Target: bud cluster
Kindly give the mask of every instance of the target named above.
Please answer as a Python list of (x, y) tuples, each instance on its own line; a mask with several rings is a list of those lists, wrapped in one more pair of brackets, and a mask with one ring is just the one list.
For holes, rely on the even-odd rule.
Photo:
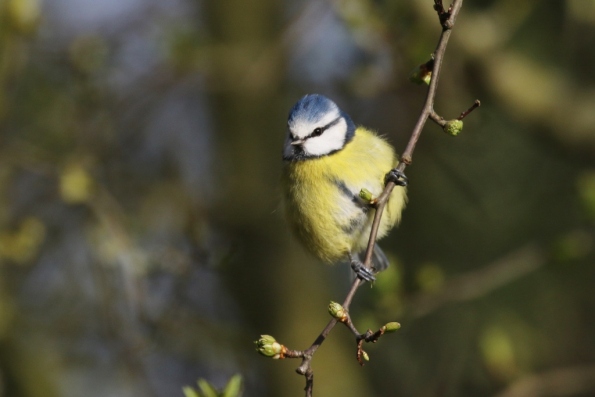
[(255, 341), (256, 349), (259, 353), (267, 357), (270, 357), (274, 359), (283, 359), (286, 351), (286, 347), (277, 342), (273, 336), (267, 335), (261, 335), (259, 340)]

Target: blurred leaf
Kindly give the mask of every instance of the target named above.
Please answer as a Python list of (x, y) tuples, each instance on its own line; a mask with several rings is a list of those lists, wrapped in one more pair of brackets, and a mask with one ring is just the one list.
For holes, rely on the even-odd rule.
[(204, 379), (199, 379), (197, 383), (204, 397), (218, 397), (219, 393), (217, 391), (209, 382)]
[(242, 376), (239, 374), (235, 374), (237, 375), (232, 376), (225, 387), (222, 393), (221, 397), (240, 397), (242, 393)]
[(189, 386), (185, 386), (184, 388), (183, 386), (183, 392), (185, 397), (201, 397), (196, 390)]
[(222, 392), (218, 392), (206, 379), (199, 379), (197, 382), (201, 393), (188, 386), (184, 387), (183, 390), (185, 397), (241, 397), (242, 393), (242, 375), (238, 374), (232, 376), (226, 385)]

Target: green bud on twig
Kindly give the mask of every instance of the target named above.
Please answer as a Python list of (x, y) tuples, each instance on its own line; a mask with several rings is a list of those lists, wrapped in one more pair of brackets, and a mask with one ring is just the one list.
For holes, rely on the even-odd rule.
[(372, 193), (368, 190), (364, 188), (362, 188), (359, 193), (359, 197), (363, 200), (368, 202), (372, 202), (374, 198), (373, 197)]
[(347, 313), (343, 306), (336, 302), (332, 301), (331, 301), (329, 305), (328, 310), (331, 315), (332, 316), (339, 321), (342, 322), (346, 321), (347, 317)]
[(364, 361), (369, 361), (370, 359), (368, 353), (363, 350), (361, 350), (361, 355)]
[(389, 322), (382, 327), (384, 330), (384, 332), (394, 332), (400, 329), (401, 326), (400, 323), (396, 322)]
[(256, 346), (256, 350), (261, 354), (267, 357), (270, 357), (274, 359), (284, 358), (284, 353), (286, 349), (283, 345), (279, 344), (275, 339), (275, 338), (269, 335), (262, 335), (258, 341), (255, 341)]
[(431, 81), (432, 71), (428, 66), (428, 64), (422, 64), (414, 69), (410, 74), (409, 80), (414, 83), (420, 85), (424, 84), (429, 85)]
[(455, 119), (456, 120), (451, 120), (446, 123), (443, 128), (444, 132), (445, 132), (449, 135), (454, 136), (456, 136), (462, 131), (463, 127), (463, 122), (464, 121)]

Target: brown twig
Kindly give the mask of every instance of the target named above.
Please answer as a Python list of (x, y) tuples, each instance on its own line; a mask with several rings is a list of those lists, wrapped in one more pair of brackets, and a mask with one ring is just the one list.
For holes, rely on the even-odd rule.
[(474, 110), (481, 105), (481, 102), (479, 100), (475, 100), (474, 104), (468, 109), (460, 114), (460, 116), (456, 119), (461, 120), (462, 120)]
[[(442, 28), (442, 32), (436, 49), (432, 57), (432, 76), (426, 98), (419, 117), (396, 170), (402, 173), (407, 165), (411, 165), (413, 152), (422, 130), (426, 122), (429, 118), (441, 125), (445, 124), (444, 119), (436, 114), (433, 108), (443, 59), (447, 44), (458, 14), (464, 0), (454, 0), (451, 6), (445, 11), (441, 0), (434, 0), (434, 8), (437, 12)], [(364, 334), (359, 334), (348, 314), (345, 319), (339, 320), (333, 317), (308, 349), (301, 351), (289, 351), (284, 356), (302, 358), (301, 365), (295, 370), (299, 374), (306, 377), (305, 397), (312, 397), (313, 391), (313, 372), (311, 366), (311, 361), (317, 350), (326, 339), (328, 335), (338, 322), (344, 323), (356, 336), (357, 348), (357, 360), (363, 365), (362, 357), (366, 356), (362, 348), (363, 342), (370, 342), (375, 343), (386, 331), (385, 326), (375, 333), (369, 330)], [(390, 180), (381, 194), (374, 202), (375, 213), (369, 240), (363, 262), (366, 267), (370, 268), (372, 261), (372, 256), (383, 211), (396, 184)], [(344, 310), (348, 313), (351, 302), (362, 281), (356, 278), (342, 304)], [(475, 105), (461, 116), (463, 117), (479, 105)]]
[[(463, 0), (455, 0), (448, 11), (444, 11), (441, 1), (435, 1), (435, 6), (438, 13), (443, 30), (433, 57), (434, 61), (431, 81), (421, 113), (415, 126), (397, 169), (398, 171), (403, 172), (407, 165), (411, 164), (413, 152), (422, 130), (427, 120), (434, 111), (433, 107), (443, 59), (452, 28), (462, 5)], [(376, 209), (369, 240), (364, 259), (364, 266), (371, 267), (373, 251), (382, 215), (391, 193), (395, 186), (395, 182), (389, 181), (381, 195), (376, 198)], [(311, 371), (310, 365), (313, 355), (320, 346), (337, 323), (337, 319), (332, 319), (317, 338), (310, 348), (306, 350), (302, 364), (298, 367), (297, 372), (304, 375)], [(342, 305), (347, 311), (362, 280), (356, 278)], [(313, 382), (307, 382), (306, 389), (306, 396), (312, 396)], [(449, 14), (445, 20), (445, 13)]]
[[(402, 156), (399, 166), (397, 167), (400, 172), (404, 171), (405, 167), (412, 163), (412, 154), (424, 126), (428, 118), (435, 113), (433, 108), (443, 60), (447, 44), (453, 27), (463, 2), (462, 0), (455, 0), (449, 9), (449, 16), (447, 21), (442, 21), (444, 11), (441, 1), (435, 1), (437, 9), (443, 30), (436, 49), (434, 53), (434, 66), (431, 79), (430, 84), (422, 110), (417, 122), (412, 132), (411, 137)], [(390, 189), (385, 189), (387, 199), (395, 184), (388, 183), (387, 188), (391, 185)]]
[[(450, 34), (462, 5), (463, 0), (455, 0), (448, 11), (444, 11), (441, 1), (435, 1), (436, 7), (441, 6), (437, 10), (443, 30), (433, 57), (433, 68), (431, 81), (421, 113), (415, 126), (397, 169), (403, 172), (407, 165), (411, 164), (413, 152), (422, 130), (427, 120), (434, 111), (433, 107), (443, 59)], [(389, 181), (381, 195), (376, 198), (376, 209), (369, 240), (364, 259), (364, 266), (371, 267), (373, 251), (382, 215), (391, 193), (395, 186), (395, 182)], [(317, 350), (337, 323), (337, 319), (332, 319), (317, 338), (310, 348), (306, 350), (302, 364), (298, 367), (297, 373), (304, 375), (311, 370), (310, 365), (312, 357)], [(362, 280), (356, 278), (342, 305), (347, 311)], [(312, 396), (312, 382), (307, 382), (306, 391), (306, 396)], [(450, 15), (445, 19), (443, 18), (446, 12)]]
[(365, 365), (364, 360), (368, 361), (367, 360), (367, 356), (363, 349), (363, 345), (364, 339), (361, 339), (357, 341), (357, 343), (356, 358), (361, 367)]

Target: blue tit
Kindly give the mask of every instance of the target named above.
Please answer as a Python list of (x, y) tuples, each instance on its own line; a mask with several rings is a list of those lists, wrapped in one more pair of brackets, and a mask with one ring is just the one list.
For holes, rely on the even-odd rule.
[[(309, 251), (324, 262), (331, 263), (349, 259), (358, 277), (370, 281), (374, 279), (373, 274), (388, 266), (388, 261), (378, 246), (374, 253), (373, 272), (363, 268), (356, 255), (367, 247), (375, 210), (359, 196), (361, 189), (367, 189), (374, 197), (378, 197), (384, 189), (387, 175), (399, 162), (392, 147), (381, 137), (361, 126), (357, 127), (348, 115), (331, 100), (319, 94), (309, 94), (300, 99), (289, 112), (288, 129), (283, 152), (284, 163), (282, 181), (285, 211), (289, 223), (298, 238)], [(403, 186), (394, 189), (385, 208), (378, 232), (378, 238), (385, 236), (400, 220), (402, 211), (406, 204), (406, 191), (402, 176), (397, 182)]]

